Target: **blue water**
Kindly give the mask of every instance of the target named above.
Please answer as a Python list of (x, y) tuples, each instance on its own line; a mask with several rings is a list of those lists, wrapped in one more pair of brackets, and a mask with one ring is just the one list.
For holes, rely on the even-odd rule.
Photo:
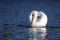
[[(42, 33), (40, 29), (39, 31), (41, 32), (38, 32), (36, 31), (35, 33), (32, 31), (30, 31), (30, 29), (33, 30), (31, 29), (33, 28), (28, 28), (20, 26), (13, 27), (15, 26), (11, 25), (4, 25), (4, 27), (3, 25), (1, 29), (0, 27), (0, 40), (41, 40), (41, 36), (42, 38), (41, 34), (42, 34), (46, 36), (42, 36), (46, 38), (43, 40), (60, 40), (60, 28), (47, 28), (47, 29), (46, 33), (44, 33)], [(36, 33), (38, 33), (38, 34), (34, 34)], [(48, 34), (46, 35), (44, 34)]]
[[(26, 28), (18, 28), (18, 26), (19, 24), (26, 25), (28, 24), (28, 21), (29, 20), (28, 17), (32, 10), (38, 10), (38, 11), (43, 11), (48, 16), (48, 23), (47, 23), (47, 27), (60, 27), (60, 1), (57, 0), (56, 2), (55, 0), (29, 0), (29, 1), (28, 0), (25, 0), (23, 1), (23, 0), (0, 0), (0, 38), (1, 40), (15, 40), (16, 39), (16, 40), (28, 40), (29, 38), (28, 36), (25, 36), (25, 35), (29, 34), (30, 31), (29, 31), (29, 29), (26, 29)], [(59, 31), (60, 29), (59, 28), (47, 28), (47, 36), (46, 37), (47, 40), (59, 40), (60, 39), (60, 31)], [(4, 25), (4, 24), (9, 24), (9, 25)], [(20, 34), (18, 35), (18, 33)], [(9, 36), (7, 36), (8, 34)], [(20, 32), (20, 33), (19, 32)], [(28, 32), (28, 33), (27, 33)], [(6, 37), (7, 36), (7, 37)], [(33, 38), (32, 39), (33, 39)]]
[(21, 1), (17, 0), (0, 0), (0, 25), (3, 25), (4, 23), (17, 25), (18, 24), (23, 24), (23, 21), (27, 23), (26, 19), (27, 20), (28, 20), (27, 17), (27, 15), (28, 17), (32, 10), (34, 10), (43, 11), (46, 15), (47, 13), (48, 19), (48, 24), (46, 25), (51, 26), (60, 26), (59, 23), (60, 25), (60, 1), (52, 1), (54, 0), (49, 1), (45, 0), (47, 1), (41, 0), (37, 0), (33, 1), (35, 0), (27, 1), (28, 0), (25, 1), (21, 0), (23, 1), (19, 0)]

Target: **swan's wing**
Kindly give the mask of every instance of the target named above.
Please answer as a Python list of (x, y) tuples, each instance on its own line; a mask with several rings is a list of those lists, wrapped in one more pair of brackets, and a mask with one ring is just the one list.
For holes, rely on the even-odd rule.
[(39, 14), (41, 18), (40, 19), (38, 23), (40, 24), (38, 25), (41, 25), (46, 26), (47, 22), (47, 16), (44, 12), (40, 11)]

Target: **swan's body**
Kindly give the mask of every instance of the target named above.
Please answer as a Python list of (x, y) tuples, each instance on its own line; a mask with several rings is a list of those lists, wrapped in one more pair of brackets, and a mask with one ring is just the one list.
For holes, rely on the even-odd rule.
[[(40, 12), (36, 11), (32, 11), (30, 16), (29, 16), (31, 24), (31, 26), (46, 26), (47, 22), (47, 15), (41, 11)], [(33, 15), (35, 16), (32, 16)], [(38, 19), (38, 17), (39, 17), (39, 18)]]
[[(31, 30), (34, 36), (34, 39), (33, 40), (41, 40), (45, 38), (46, 34), (46, 27), (45, 27), (47, 23), (47, 15), (41, 11), (40, 12), (38, 11), (32, 11), (30, 15), (29, 16), (30, 22), (32, 27)], [(43, 27), (44, 25), (44, 29)], [(40, 28), (41, 27), (43, 28)], [(37, 38), (37, 37), (38, 37), (39, 38)], [(36, 39), (35, 39), (35, 38), (36, 38)]]

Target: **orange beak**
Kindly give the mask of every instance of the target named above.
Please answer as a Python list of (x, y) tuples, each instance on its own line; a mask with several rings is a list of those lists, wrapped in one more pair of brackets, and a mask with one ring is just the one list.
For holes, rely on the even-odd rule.
[(32, 15), (32, 21), (35, 17), (35, 14)]

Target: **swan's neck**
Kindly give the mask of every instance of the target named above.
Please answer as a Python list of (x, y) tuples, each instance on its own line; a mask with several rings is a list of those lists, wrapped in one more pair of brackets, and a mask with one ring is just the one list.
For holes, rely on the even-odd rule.
[(32, 20), (32, 25), (36, 24), (37, 16), (39, 15), (34, 15), (34, 18)]
[(36, 21), (37, 17), (35, 17), (32, 21), (32, 23), (36, 23)]

